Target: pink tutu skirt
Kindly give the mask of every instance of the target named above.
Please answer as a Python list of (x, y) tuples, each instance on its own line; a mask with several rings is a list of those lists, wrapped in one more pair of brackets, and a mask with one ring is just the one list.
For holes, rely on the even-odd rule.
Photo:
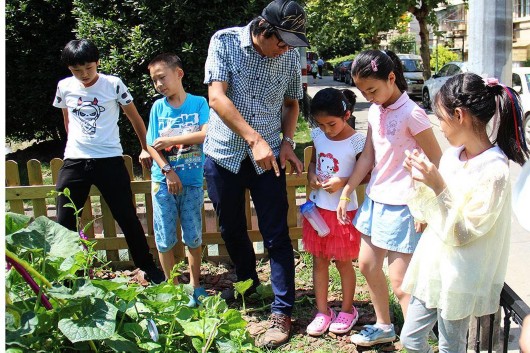
[[(347, 225), (343, 225), (338, 222), (336, 212), (323, 209), (316, 207), (330, 229), (330, 233), (324, 237), (320, 237), (308, 221), (303, 216), (303, 240), (302, 238), (304, 249), (316, 257), (320, 257), (328, 259), (333, 259), (341, 261), (353, 259), (357, 258), (359, 254), (361, 234), (353, 225), (350, 221)], [(356, 210), (346, 212), (351, 221), (355, 216)]]

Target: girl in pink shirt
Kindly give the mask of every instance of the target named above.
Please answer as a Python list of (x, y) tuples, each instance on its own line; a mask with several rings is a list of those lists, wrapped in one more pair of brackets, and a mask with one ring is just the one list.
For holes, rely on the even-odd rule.
[(351, 341), (357, 345), (367, 346), (394, 341), (396, 336), (389, 314), (389, 296), (386, 279), (383, 269), (384, 258), (388, 257), (388, 276), (394, 293), (398, 299), (403, 312), (406, 313), (410, 296), (401, 290), (401, 283), (421, 233), (420, 225), (415, 224), (406, 203), (413, 186), (412, 178), (402, 165), (406, 157), (405, 151), (416, 149), (424, 153), (437, 167), (441, 156), (441, 150), (434, 136), (429, 119), (423, 110), (409, 98), (406, 92), (407, 88), (400, 59), (391, 51), (370, 50), (360, 53), (355, 59), (351, 73), (357, 87), (369, 102), (374, 103), (369, 109), (367, 140), (362, 153), (343, 191), (337, 210), (337, 219), (344, 224), (348, 222), (346, 202), (341, 199), (348, 196), (356, 188), (371, 169), (371, 177), (366, 190), (366, 198), (356, 215), (353, 224), (362, 234), (359, 264), (361, 272), (366, 278), (377, 320), (374, 325), (366, 325), (361, 332), (352, 336)]

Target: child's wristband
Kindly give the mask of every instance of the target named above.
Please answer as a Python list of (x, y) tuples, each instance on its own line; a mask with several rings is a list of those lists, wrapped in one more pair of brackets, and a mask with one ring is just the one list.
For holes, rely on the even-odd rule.
[(348, 197), (340, 197), (340, 200), (342, 200), (346, 201), (351, 202), (351, 199)]

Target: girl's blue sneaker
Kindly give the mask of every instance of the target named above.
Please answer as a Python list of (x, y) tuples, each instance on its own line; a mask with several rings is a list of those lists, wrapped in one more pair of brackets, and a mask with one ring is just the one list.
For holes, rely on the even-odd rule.
[(199, 287), (194, 289), (193, 294), (190, 298), (190, 299), (187, 305), (189, 307), (194, 307), (200, 305), (203, 299), (208, 296), (208, 294), (203, 287)]
[(352, 335), (350, 339), (351, 342), (359, 346), (363, 346), (367, 347), (372, 346), (377, 344), (388, 343), (393, 342), (396, 338), (393, 324), (390, 330), (384, 330), (374, 325), (365, 325), (363, 329), (360, 333)]

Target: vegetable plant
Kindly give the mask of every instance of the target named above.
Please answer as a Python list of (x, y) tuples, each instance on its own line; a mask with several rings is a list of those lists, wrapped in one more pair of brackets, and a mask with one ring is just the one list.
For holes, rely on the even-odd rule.
[(91, 278), (95, 261), (94, 242), (81, 238), (80, 233), (66, 229), (57, 223), (43, 216), (33, 220), (27, 216), (11, 213), (5, 213), (6, 261), (9, 267), (5, 269), (6, 303), (5, 313), (6, 323), (6, 348), (8, 352), (231, 352), (260, 352), (245, 329), (246, 323), (238, 310), (230, 309), (219, 296), (211, 296), (204, 299), (199, 307), (194, 308), (186, 307), (189, 299), (185, 286), (166, 283), (144, 287), (121, 276), (111, 280)]

